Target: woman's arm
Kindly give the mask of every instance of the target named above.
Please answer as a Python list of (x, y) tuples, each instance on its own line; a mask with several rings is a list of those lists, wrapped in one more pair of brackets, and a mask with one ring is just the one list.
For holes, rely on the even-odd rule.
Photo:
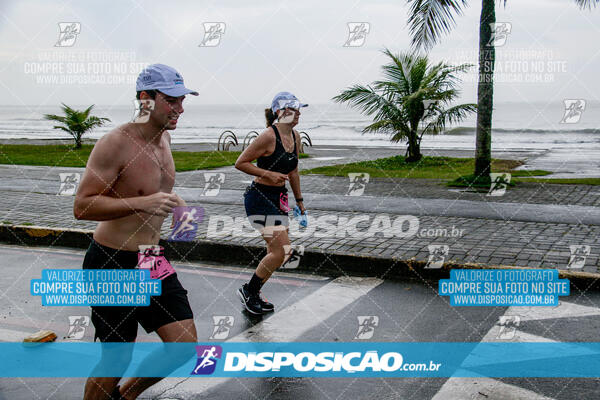
[(260, 168), (252, 163), (253, 161), (267, 153), (270, 148), (274, 147), (275, 141), (274, 133), (270, 134), (273, 129), (269, 128), (259, 135), (239, 156), (235, 164), (235, 168), (250, 175), (256, 176), (267, 181), (272, 185), (279, 186), (283, 185), (288, 178), (288, 176), (277, 172), (267, 170)]
[[(290, 185), (294, 194), (295, 200), (296, 198), (296, 203), (304, 214), (305, 208), (303, 202), (300, 185), (300, 179), (298, 171), (298, 167), (297, 167), (288, 174), (289, 178)], [(294, 135), (296, 140), (296, 150), (298, 159), (299, 161), (300, 137), (297, 132), (294, 131)]]

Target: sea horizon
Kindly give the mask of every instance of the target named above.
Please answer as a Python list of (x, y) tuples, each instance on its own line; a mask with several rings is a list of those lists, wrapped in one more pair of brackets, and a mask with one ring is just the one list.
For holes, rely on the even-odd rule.
[[(494, 111), (492, 142), (494, 149), (522, 150), (574, 149), (584, 147), (589, 150), (600, 151), (600, 102), (588, 102), (579, 122), (569, 124), (560, 122), (564, 115), (564, 105), (559, 103), (527, 102), (497, 102)], [(216, 143), (222, 132), (228, 130), (233, 131), (241, 142), (250, 131), (262, 131), (264, 127), (264, 110), (266, 106), (262, 104), (200, 104), (187, 104), (172, 138), (174, 143)], [(297, 130), (307, 132), (315, 145), (335, 145), (405, 147), (405, 142), (391, 143), (388, 136), (381, 134), (362, 134), (362, 129), (370, 123), (370, 119), (356, 110), (334, 103), (317, 103), (303, 109)], [(61, 114), (60, 104), (36, 106), (12, 105), (0, 106), (0, 139), (69, 139), (70, 135), (52, 128), (53, 123), (43, 119), (43, 113)], [(457, 125), (449, 126), (443, 134), (434, 136), (424, 136), (421, 144), (423, 148), (457, 149), (474, 149), (476, 113)], [(133, 115), (133, 103), (129, 105), (95, 105), (93, 115), (110, 118), (112, 122), (87, 134), (83, 137), (97, 139), (115, 127), (129, 121)], [(90, 106), (69, 104), (76, 109)]]

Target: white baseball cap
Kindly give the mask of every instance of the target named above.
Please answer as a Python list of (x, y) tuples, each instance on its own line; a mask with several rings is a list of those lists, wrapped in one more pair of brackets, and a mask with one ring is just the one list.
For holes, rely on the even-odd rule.
[(198, 92), (189, 89), (184, 86), (184, 82), (182, 76), (172, 67), (162, 64), (152, 64), (145, 68), (139, 75), (136, 82), (136, 91), (153, 90), (157, 90), (169, 96), (178, 97), (189, 94), (199, 96)]

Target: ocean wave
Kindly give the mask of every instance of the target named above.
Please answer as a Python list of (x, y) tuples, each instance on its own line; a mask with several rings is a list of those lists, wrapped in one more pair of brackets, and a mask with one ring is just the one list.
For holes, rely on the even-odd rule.
[[(493, 128), (492, 133), (521, 134), (534, 133), (538, 134), (543, 133), (551, 134), (558, 133), (570, 133), (596, 134), (600, 133), (600, 128), (565, 129), (546, 129), (512, 128)], [(457, 127), (448, 130), (444, 133), (447, 135), (470, 135), (476, 133), (476, 127)]]

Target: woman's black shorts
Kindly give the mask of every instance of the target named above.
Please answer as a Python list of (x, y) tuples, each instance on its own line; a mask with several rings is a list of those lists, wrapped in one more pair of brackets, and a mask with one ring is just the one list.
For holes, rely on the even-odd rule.
[[(91, 306), (92, 312), (91, 320), (95, 328), (95, 337), (102, 342), (129, 342), (134, 341), (137, 335), (137, 326), (139, 322), (145, 330), (149, 333), (169, 323), (194, 318), (187, 296), (187, 292), (182, 286), (175, 273), (165, 278), (162, 282), (162, 293), (158, 296), (152, 296), (149, 306), (128, 307), (124, 306)], [(135, 269), (138, 261), (138, 252), (119, 250), (104, 246), (93, 240), (84, 257), (83, 269)]]
[(288, 213), (289, 209), (288, 202), (288, 192), (285, 186), (278, 187), (260, 184), (253, 182), (246, 190), (244, 194), (244, 201), (246, 212), (252, 226), (259, 230), (269, 226), (275, 226), (279, 225), (288, 226), (289, 224)]

